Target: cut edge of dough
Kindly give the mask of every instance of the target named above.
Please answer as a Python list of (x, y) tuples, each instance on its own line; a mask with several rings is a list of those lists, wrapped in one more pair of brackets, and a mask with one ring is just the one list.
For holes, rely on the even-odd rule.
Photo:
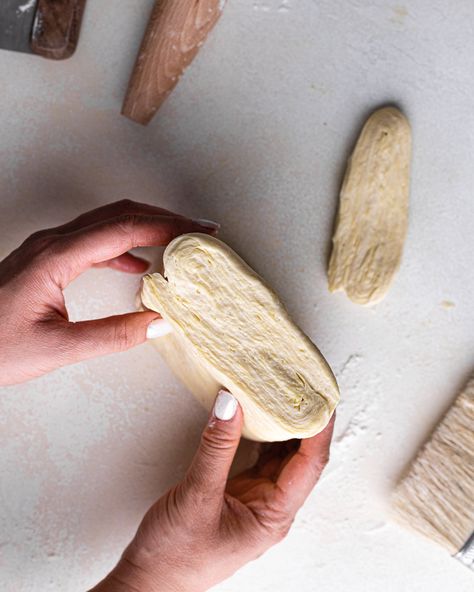
[[(339, 401), (339, 391), (336, 379), (329, 365), (317, 347), (301, 329), (293, 322), (284, 306), (272, 288), (236, 253), (226, 244), (206, 235), (191, 233), (177, 238), (169, 244), (164, 254), (164, 273), (147, 274), (143, 279), (142, 301), (145, 306), (160, 313), (165, 320), (170, 323), (183, 345), (189, 352), (193, 352), (194, 363), (200, 365), (199, 372), (207, 372), (217, 386), (214, 393), (210, 393), (210, 398), (205, 394), (199, 395), (183, 374), (174, 370), (177, 375), (201, 402), (209, 409), (220, 385), (235, 393), (245, 411), (247, 407), (252, 409), (252, 421), (243, 432), (245, 436), (255, 440), (284, 440), (296, 437), (303, 438), (312, 436), (322, 431), (329, 421)], [(186, 335), (186, 331), (167, 310), (165, 306), (157, 306), (157, 300), (160, 300), (156, 284), (163, 286), (167, 281), (167, 264), (182, 241), (191, 239), (197, 236), (200, 241), (204, 241), (211, 247), (226, 251), (230, 257), (240, 265), (241, 271), (254, 281), (264, 286), (284, 320), (296, 330), (301, 340), (317, 359), (321, 367), (318, 373), (324, 384), (324, 394), (319, 391), (315, 391), (321, 403), (318, 413), (314, 415), (307, 430), (297, 429), (279, 415), (271, 416), (263, 404), (247, 392), (233, 381), (232, 377), (223, 373), (201, 352), (197, 350), (193, 343)], [(167, 358), (163, 346), (167, 337), (154, 340), (156, 348)], [(254, 416), (258, 416), (258, 430), (252, 427), (256, 422)], [(262, 438), (260, 433), (267, 433), (266, 437)]]

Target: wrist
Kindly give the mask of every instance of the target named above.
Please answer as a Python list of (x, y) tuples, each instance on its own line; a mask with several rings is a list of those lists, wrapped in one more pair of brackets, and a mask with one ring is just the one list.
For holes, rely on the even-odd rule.
[(153, 576), (126, 558), (122, 557), (116, 567), (108, 574), (106, 578), (89, 592), (185, 592), (185, 588), (180, 587), (173, 583), (163, 574), (157, 573), (158, 569), (154, 565)]

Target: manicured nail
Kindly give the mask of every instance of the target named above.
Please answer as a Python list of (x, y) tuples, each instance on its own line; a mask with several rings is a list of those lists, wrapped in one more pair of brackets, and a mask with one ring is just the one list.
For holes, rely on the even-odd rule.
[(216, 418), (225, 421), (232, 419), (236, 415), (237, 407), (238, 403), (236, 398), (229, 392), (225, 390), (221, 389), (218, 394), (214, 407), (214, 414)]
[(171, 325), (167, 321), (163, 319), (156, 319), (149, 324), (147, 328), (146, 335), (146, 339), (153, 339), (158, 338), (164, 336), (168, 334), (173, 330)]
[(220, 228), (220, 224), (214, 221), (205, 219), (196, 219), (192, 221), (206, 229), (218, 230)]

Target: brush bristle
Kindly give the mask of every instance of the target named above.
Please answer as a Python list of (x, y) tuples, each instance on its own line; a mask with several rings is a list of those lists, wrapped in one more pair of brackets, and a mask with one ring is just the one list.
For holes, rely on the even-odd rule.
[(464, 390), (458, 397), (430, 438), (418, 454), (410, 468), (408, 473), (395, 490), (392, 502), (396, 516), (400, 521), (447, 548), (451, 554), (458, 552), (474, 531), (474, 376)]

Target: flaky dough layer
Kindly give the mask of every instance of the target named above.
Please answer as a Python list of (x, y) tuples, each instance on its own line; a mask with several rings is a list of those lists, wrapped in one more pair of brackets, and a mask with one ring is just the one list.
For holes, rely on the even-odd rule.
[(226, 245), (215, 238), (199, 234), (186, 234), (172, 241), (164, 253), (164, 276), (155, 273), (144, 277), (142, 300), (145, 306), (160, 313), (173, 327), (173, 332), (153, 342), (178, 376), (209, 410), (219, 388), (223, 386), (237, 397), (243, 409), (245, 418), (244, 435), (254, 440), (273, 441), (314, 436), (326, 426), (339, 399), (338, 387), (332, 371), (314, 344), (292, 321), (276, 295), (251, 268)]
[(340, 194), (340, 200), (332, 251), (328, 270), (329, 288), (331, 292), (343, 290), (352, 301), (361, 304), (374, 304), (384, 297), (400, 264), (408, 223), (408, 211), (411, 147), (411, 133), (409, 123), (400, 111), (391, 106), (375, 111), (365, 124), (349, 161)]

